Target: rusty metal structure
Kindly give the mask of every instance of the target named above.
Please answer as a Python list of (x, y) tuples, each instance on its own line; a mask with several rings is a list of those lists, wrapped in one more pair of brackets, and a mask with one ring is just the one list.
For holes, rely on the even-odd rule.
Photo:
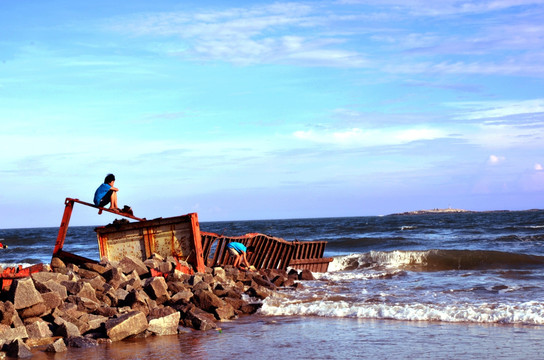
[(127, 255), (135, 256), (143, 260), (149, 258), (154, 254), (158, 254), (165, 258), (172, 256), (178, 261), (184, 261), (192, 265), (199, 272), (205, 272), (204, 259), (202, 255), (198, 217), (196, 213), (170, 218), (161, 218), (153, 220), (100, 227), (95, 229), (98, 237), (99, 249), (101, 259), (107, 259), (111, 261), (119, 261)]
[[(248, 257), (249, 263), (257, 268), (282, 269), (289, 267), (296, 269), (307, 269), (314, 272), (326, 272), (332, 258), (323, 258), (326, 241), (290, 241), (262, 234), (253, 233), (240, 236), (223, 236), (208, 232), (201, 232), (197, 214), (195, 213), (169, 218), (160, 218), (151, 220), (135, 217), (130, 213), (115, 211), (72, 198), (66, 198), (64, 212), (52, 255), (66, 262), (76, 264), (95, 263), (98, 262), (63, 250), (64, 245), (73, 208), (76, 203), (98, 209), (99, 214), (105, 211), (137, 221), (136, 222), (116, 221), (112, 224), (96, 228), (100, 260), (118, 261), (128, 255), (138, 257), (144, 260), (157, 253), (165, 258), (171, 256), (178, 262), (177, 269), (190, 274), (192, 270), (180, 263), (187, 262), (198, 272), (204, 272), (206, 266), (222, 266), (232, 264), (234, 260), (228, 255), (227, 246), (232, 241), (240, 242), (247, 246), (255, 246), (255, 252)], [(25, 277), (35, 272), (43, 271), (44, 264), (38, 264), (25, 268), (20, 266), (7, 268), (0, 273), (0, 284), (3, 289), (8, 288), (15, 279)]]
[(97, 262), (62, 250), (63, 248), (74, 202), (99, 209), (99, 212), (106, 211), (132, 219), (138, 220), (138, 222), (115, 223), (107, 226), (96, 228), (100, 256), (101, 260), (119, 261), (125, 256), (130, 255), (145, 260), (153, 254), (158, 254), (164, 257), (172, 256), (178, 261), (185, 261), (192, 265), (199, 272), (206, 271), (202, 254), (198, 217), (196, 213), (170, 218), (162, 218), (151, 220), (142, 219), (126, 213), (117, 212), (75, 199), (67, 198), (65, 202), (65, 210), (52, 256), (74, 263)]
[(285, 270), (289, 267), (296, 269), (307, 269), (314, 272), (326, 272), (332, 259), (323, 257), (327, 241), (287, 241), (283, 239), (262, 234), (254, 233), (234, 237), (228, 236), (224, 236), (208, 232), (201, 232), (204, 256), (207, 261), (208, 266), (219, 266), (232, 265), (233, 259), (228, 255), (227, 246), (230, 242), (239, 242), (247, 246), (255, 246), (255, 253), (248, 255), (248, 262), (258, 269), (261, 268)]

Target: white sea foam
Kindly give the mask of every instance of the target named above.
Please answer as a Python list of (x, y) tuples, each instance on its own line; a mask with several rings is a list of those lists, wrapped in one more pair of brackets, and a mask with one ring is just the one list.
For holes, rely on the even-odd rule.
[(544, 303), (526, 302), (515, 305), (495, 304), (465, 304), (447, 305), (414, 303), (410, 304), (360, 303), (352, 303), (345, 301), (331, 301), (325, 300), (310, 302), (288, 301), (272, 297), (265, 300), (260, 312), (265, 315), (278, 316), (311, 316), (365, 318), (370, 319), (387, 319), (411, 321), (473, 322), (480, 323), (525, 324), (544, 325)]
[(394, 268), (400, 267), (404, 265), (411, 265), (415, 264), (422, 265), (426, 264), (428, 252), (426, 251), (393, 251), (389, 252), (375, 251), (371, 251), (367, 253), (359, 253), (342, 256), (334, 257), (332, 262), (329, 265), (328, 271), (332, 272), (336, 271), (351, 270), (359, 268), (367, 268), (373, 266), (384, 266)]

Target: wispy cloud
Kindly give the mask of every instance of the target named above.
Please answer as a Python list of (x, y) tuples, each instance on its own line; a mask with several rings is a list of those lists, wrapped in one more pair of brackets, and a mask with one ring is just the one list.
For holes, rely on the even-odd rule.
[(517, 115), (527, 115), (544, 113), (544, 99), (530, 99), (532, 100), (509, 101), (491, 101), (465, 102), (451, 103), (452, 106), (469, 110), (465, 112), (457, 117), (459, 119), (475, 120), (482, 119), (488, 119), (506, 117)]
[(249, 65), (257, 63), (303, 63), (307, 65), (359, 67), (367, 63), (363, 55), (355, 50), (347, 50), (338, 45), (347, 40), (339, 36), (324, 36), (321, 32), (314, 34), (312, 30), (330, 21), (325, 14), (317, 13), (313, 6), (300, 3), (278, 3), (269, 5), (253, 6), (245, 8), (233, 8), (217, 11), (173, 12), (147, 14), (128, 19), (117, 19), (109, 25), (111, 29), (140, 36), (144, 35), (163, 36), (175, 36), (189, 44), (183, 51), (174, 50), (171, 55), (190, 57), (202, 60), (221, 60), (243, 65)]
[(364, 147), (405, 144), (416, 141), (425, 140), (433, 140), (439, 138), (446, 137), (446, 134), (441, 130), (429, 128), (411, 128), (401, 129), (391, 128), (372, 129), (366, 130), (359, 128), (353, 128), (337, 131), (319, 131), (315, 130), (299, 131), (294, 132), (293, 136), (298, 139), (318, 143), (353, 146)]

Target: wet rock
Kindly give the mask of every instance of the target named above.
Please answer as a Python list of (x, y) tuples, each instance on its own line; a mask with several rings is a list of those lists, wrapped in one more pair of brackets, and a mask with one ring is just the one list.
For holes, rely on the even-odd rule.
[(298, 279), (301, 280), (306, 281), (315, 280), (315, 279), (311, 271), (307, 269), (303, 269), (299, 275)]
[(74, 337), (68, 337), (66, 340), (66, 344), (68, 347), (81, 348), (89, 348), (97, 346), (98, 344), (97, 340), (90, 338), (78, 336)]
[(21, 358), (28, 358), (32, 357), (32, 353), (30, 349), (21, 339), (16, 339), (18, 340), (13, 340), (7, 347), (7, 352), (8, 356), (12, 357)]
[(166, 307), (159, 310), (152, 312), (148, 318), (149, 325), (147, 330), (157, 335), (170, 335), (177, 334), (177, 331), (180, 319), (180, 313), (172, 308)]
[(225, 320), (231, 319), (235, 317), (235, 311), (232, 305), (225, 303), (224, 305), (219, 307), (214, 310), (214, 314), (217, 319), (222, 321)]
[(242, 307), (248, 303), (240, 298), (226, 297), (222, 299), (226, 302), (224, 303), (226, 303), (232, 306), (234, 310), (241, 310)]
[(100, 329), (106, 322), (109, 318), (104, 316), (92, 314), (86, 314), (79, 319), (83, 321), (88, 325), (89, 328), (86, 332), (93, 331)]
[(245, 314), (253, 314), (263, 305), (259, 303), (247, 303), (241, 307), (240, 311)]
[(45, 351), (48, 352), (56, 353), (68, 351), (65, 343), (63, 339), (57, 339), (57, 340), (50, 344), (45, 348)]
[(40, 294), (35, 288), (33, 280), (29, 277), (27, 278), (17, 279), (12, 283), (8, 297), (8, 298), (13, 304), (16, 310), (30, 307), (39, 303), (43, 303), (43, 299)]
[(261, 286), (255, 284), (255, 285), (252, 286), (248, 288), (248, 289), (245, 293), (249, 296), (253, 298), (261, 299), (262, 300), (266, 298), (270, 295), (271, 292), (267, 289)]
[(213, 313), (214, 310), (224, 305), (224, 301), (208, 290), (196, 290), (193, 297), (193, 303), (201, 309), (208, 312)]
[(294, 269), (291, 269), (288, 273), (288, 275), (287, 273), (288, 278), (292, 278), (296, 280), (298, 280), (298, 271)]
[(51, 336), (53, 337), (37, 338), (30, 338), (25, 340), (25, 344), (27, 344), (31, 349), (35, 347), (41, 347), (49, 345), (62, 338), (58, 336)]
[(69, 322), (65, 321), (63, 321), (57, 328), (55, 332), (55, 335), (60, 336), (64, 338), (81, 336), (81, 334), (77, 326)]
[(217, 328), (215, 321), (215, 316), (205, 311), (194, 306), (189, 305), (184, 309), (182, 315), (184, 318), (184, 324), (197, 330), (205, 331)]
[(275, 290), (276, 287), (270, 280), (266, 275), (260, 276), (262, 275), (252, 275), (252, 281), (261, 286), (266, 287), (266, 288)]
[(111, 319), (108, 320), (105, 325), (108, 337), (113, 341), (118, 341), (128, 337), (134, 335), (141, 333), (147, 329), (148, 325), (147, 319), (144, 313), (140, 311), (134, 311), (129, 313), (121, 315), (117, 318)]

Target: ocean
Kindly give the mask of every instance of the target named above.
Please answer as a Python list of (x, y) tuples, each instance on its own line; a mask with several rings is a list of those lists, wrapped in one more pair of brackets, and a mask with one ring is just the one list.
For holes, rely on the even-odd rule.
[[(409, 359), (539, 359), (543, 357), (541, 343), (544, 337), (544, 210), (506, 212), (452, 213), (332, 218), (218, 222), (200, 222), (201, 230), (233, 236), (256, 232), (292, 240), (324, 240), (328, 242), (324, 256), (334, 257), (327, 273), (315, 273), (316, 280), (304, 282), (304, 289), (297, 291), (285, 290), (265, 300), (258, 314), (220, 324), (221, 331), (198, 332), (190, 330), (181, 335), (120, 342), (90, 350), (73, 349), (58, 358), (83, 359), (92, 354), (101, 358), (122, 359), (137, 359), (182, 357), (198, 359), (274, 359), (281, 356), (287, 359), (333, 359), (356, 358)], [(58, 228), (0, 229), (0, 241), (10, 246), (0, 252), (0, 265), (49, 263)], [(64, 250), (98, 260), (98, 247), (94, 227), (70, 227)]]

